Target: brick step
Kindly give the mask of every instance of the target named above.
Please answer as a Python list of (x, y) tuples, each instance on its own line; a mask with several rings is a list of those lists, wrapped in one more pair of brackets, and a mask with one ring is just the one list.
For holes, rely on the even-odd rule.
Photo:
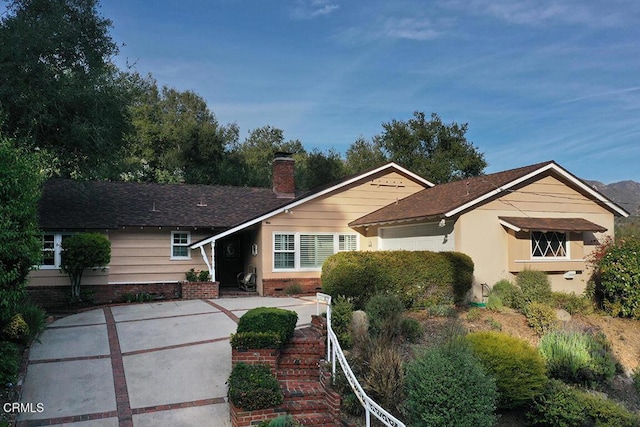
[(308, 414), (302, 415), (295, 417), (303, 426), (308, 427), (333, 427), (337, 425), (340, 425), (333, 417), (326, 413), (316, 413), (314, 414)]
[(307, 399), (312, 400), (317, 397), (324, 399), (325, 392), (321, 383), (316, 380), (305, 380), (291, 379), (289, 380), (281, 380), (280, 383), (286, 400), (290, 400)]
[(296, 416), (309, 414), (324, 413), (328, 414), (327, 406), (323, 400), (315, 399), (311, 400), (309, 399), (299, 399), (293, 400), (287, 399), (283, 405), (280, 405), (287, 410), (285, 411), (292, 415)]
[(318, 380), (319, 376), (319, 371), (317, 367), (308, 369), (297, 367), (281, 368), (276, 371), (276, 377), (280, 380), (293, 380), (297, 379), (302, 380)]
[(313, 356), (316, 357), (321, 357), (326, 355), (326, 346), (289, 346), (289, 345), (281, 350), (281, 355), (286, 356), (294, 356), (299, 355), (305, 357)]
[(316, 356), (304, 355), (283, 355), (281, 354), (278, 362), (278, 366), (283, 367), (300, 366), (313, 367), (317, 367), (320, 359)]

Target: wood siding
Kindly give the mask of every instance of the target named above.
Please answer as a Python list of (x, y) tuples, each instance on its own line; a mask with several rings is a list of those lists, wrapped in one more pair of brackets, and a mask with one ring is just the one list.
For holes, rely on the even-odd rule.
[[(111, 230), (106, 234), (111, 243), (111, 262), (105, 272), (88, 270), (83, 277), (83, 284), (90, 285), (99, 285), (125, 283), (168, 283), (181, 281), (185, 280), (185, 272), (192, 268), (199, 270), (207, 270), (199, 250), (191, 251), (191, 260), (171, 260), (171, 231), (176, 230), (169, 228), (156, 229), (125, 228), (117, 230)], [(64, 286), (69, 285), (69, 278), (56, 269), (42, 269), (31, 272), (29, 278), (29, 286)], [(192, 242), (208, 237), (208, 233), (190, 231)]]
[[(360, 182), (318, 198), (296, 207), (288, 213), (279, 214), (262, 223), (259, 239), (262, 252), (259, 256), (261, 269), (260, 278), (270, 279), (287, 277), (294, 278), (320, 277), (320, 271), (288, 272), (273, 272), (273, 232), (297, 232), (320, 233), (324, 232), (355, 233), (357, 232), (346, 225), (353, 220), (423, 189), (423, 185), (397, 172), (392, 172), (371, 177), (365, 182)], [(366, 237), (359, 234), (359, 250), (377, 249), (377, 238)]]

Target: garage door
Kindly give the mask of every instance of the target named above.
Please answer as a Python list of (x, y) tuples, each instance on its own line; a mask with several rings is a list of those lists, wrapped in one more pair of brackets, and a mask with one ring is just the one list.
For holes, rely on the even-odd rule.
[(455, 250), (454, 236), (453, 231), (453, 223), (447, 224), (441, 228), (438, 223), (429, 223), (416, 225), (382, 228), (379, 231), (380, 243), (380, 249), (385, 250), (419, 250), (442, 251), (451, 251)]

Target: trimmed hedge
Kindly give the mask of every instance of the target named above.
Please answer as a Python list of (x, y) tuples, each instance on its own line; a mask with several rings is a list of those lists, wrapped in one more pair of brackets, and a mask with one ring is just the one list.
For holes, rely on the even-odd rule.
[(232, 348), (241, 350), (254, 349), (279, 349), (283, 347), (283, 344), (279, 335), (274, 332), (244, 332), (240, 333), (232, 334), (230, 342)]
[(465, 298), (472, 285), (474, 266), (470, 257), (465, 254), (454, 252), (406, 251), (374, 251), (369, 252), (343, 252), (333, 255), (326, 260), (322, 269), (322, 290), (334, 297), (341, 295), (352, 298), (356, 309), (362, 309), (373, 295), (380, 293), (390, 294), (399, 298), (405, 307), (425, 307), (439, 305), (449, 305), (462, 302)]
[(523, 340), (504, 333), (488, 332), (469, 333), (466, 337), (474, 353), (482, 362), (485, 367), (495, 378), (498, 391), (500, 395), (499, 404), (500, 408), (515, 408), (527, 405), (542, 392), (547, 382), (545, 362), (536, 349)]
[[(239, 348), (252, 342), (263, 346), (252, 348), (280, 348), (290, 341), (293, 336), (298, 317), (297, 313), (293, 311), (277, 308), (263, 307), (259, 307), (250, 310), (241, 317), (238, 324), (237, 332), (232, 339), (241, 347), (234, 347)], [(269, 338), (266, 334), (270, 334), (274, 342), (269, 343)]]
[(271, 371), (268, 365), (258, 364), (247, 364), (240, 362), (233, 369), (229, 378), (228, 383), (229, 387), (228, 392), (229, 401), (237, 407), (250, 411), (264, 409), (279, 405), (284, 402), (284, 397), (277, 380)]

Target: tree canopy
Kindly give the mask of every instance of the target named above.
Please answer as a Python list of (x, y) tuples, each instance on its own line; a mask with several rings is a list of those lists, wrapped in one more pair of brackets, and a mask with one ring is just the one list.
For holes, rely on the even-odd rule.
[(435, 183), (442, 183), (474, 176), (480, 175), (487, 165), (483, 155), (465, 137), (468, 127), (467, 123), (460, 125), (454, 122), (449, 125), (445, 125), (436, 113), (432, 113), (431, 119), (427, 120), (424, 113), (416, 111), (411, 119), (406, 121), (394, 120), (383, 124), (384, 132), (375, 137), (375, 143), (379, 145), (390, 161), (396, 162), (416, 173)]
[(52, 173), (67, 176), (98, 177), (108, 173), (123, 143), (123, 135), (128, 127), (129, 86), (125, 84), (122, 74), (111, 61), (118, 50), (108, 32), (112, 22), (97, 13), (97, 0), (14, 0), (8, 4), (8, 12), (0, 22), (0, 106), (4, 116), (3, 133), (17, 138), (21, 145), (32, 151), (39, 150), (48, 156)]

